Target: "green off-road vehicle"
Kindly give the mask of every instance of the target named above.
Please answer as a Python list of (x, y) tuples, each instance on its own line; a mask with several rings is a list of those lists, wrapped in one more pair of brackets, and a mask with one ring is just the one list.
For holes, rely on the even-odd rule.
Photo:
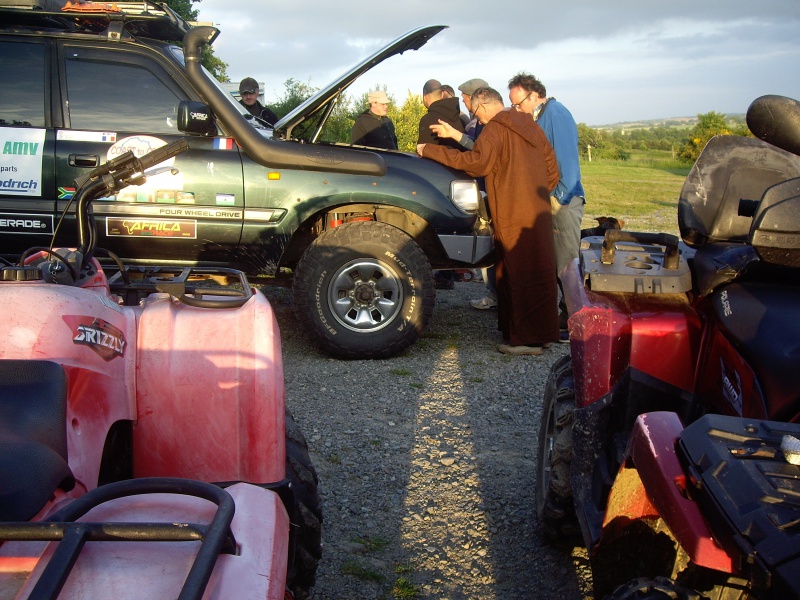
[(191, 149), (159, 169), (176, 169), (178, 174), (149, 174), (146, 185), (128, 188), (93, 205), (98, 233), (97, 244), (133, 265), (226, 266), (243, 270), (251, 277), (291, 277), (296, 314), (324, 351), (341, 358), (385, 358), (404, 350), (418, 338), (432, 316), (435, 294), (431, 269), (471, 268), (492, 262), (491, 230), (479, 216), (480, 195), (475, 181), (459, 172), (408, 153), (321, 142), (324, 125), (344, 90), (358, 77), (387, 58), (420, 47), (446, 26), (425, 27), (409, 32), (320, 91), (270, 129), (259, 126), (200, 64), (201, 51), (220, 33), (215, 28), (188, 24), (163, 5), (146, 2), (113, 4), (120, 12), (54, 10), (34, 0), (19, 0), (32, 8), (0, 8), (0, 252), (10, 261), (30, 247), (55, 245), (74, 246), (74, 208), (69, 205), (77, 177), (130, 149), (138, 156), (185, 135)]

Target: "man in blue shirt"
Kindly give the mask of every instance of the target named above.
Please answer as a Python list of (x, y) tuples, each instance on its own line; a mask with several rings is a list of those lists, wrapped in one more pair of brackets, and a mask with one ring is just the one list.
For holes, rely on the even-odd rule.
[[(522, 72), (513, 77), (508, 83), (510, 104), (516, 110), (530, 114), (543, 130), (547, 139), (554, 148), (559, 170), (559, 182), (551, 194), (556, 266), (561, 288), (560, 274), (571, 261), (579, 256), (581, 222), (584, 216), (585, 204), (584, 190), (581, 181), (578, 147), (578, 135), (577, 124), (568, 109), (554, 98), (547, 98), (546, 88), (537, 78), (528, 73)], [(562, 341), (568, 341), (567, 326), (567, 312), (562, 293), (559, 318)]]

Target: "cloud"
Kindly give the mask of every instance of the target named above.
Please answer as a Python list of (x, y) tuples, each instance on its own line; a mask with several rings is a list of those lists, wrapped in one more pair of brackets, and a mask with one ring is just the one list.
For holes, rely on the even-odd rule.
[(408, 90), (418, 94), (424, 81), (434, 76), (455, 86), (471, 77), (482, 77), (505, 94), (507, 79), (520, 70), (532, 71), (548, 86), (548, 91), (569, 106), (579, 121), (597, 125), (626, 120), (691, 115), (710, 111), (743, 112), (751, 100), (764, 93), (778, 93), (800, 98), (800, 9), (796, 0), (702, 2), (678, 0), (654, 3), (637, 0), (568, 0), (558, 3), (520, 3), (515, 6), (500, 4), (490, 13), (485, 1), (466, 0), (457, 4), (417, 0), (408, 0), (401, 11), (387, 6), (382, 19), (379, 7), (368, 7), (347, 0), (335, 3), (312, 0), (264, 5), (247, 0), (204, 0), (198, 5), (200, 20), (211, 20), (223, 30), (214, 52), (229, 65), (228, 74), (235, 80), (249, 75), (266, 82), (267, 100), (282, 96), (284, 80), (291, 78), (320, 87), (410, 29), (429, 24), (448, 24), (448, 28), (418, 51), (395, 57), (365, 75), (349, 91), (354, 97), (381, 83), (401, 102)]

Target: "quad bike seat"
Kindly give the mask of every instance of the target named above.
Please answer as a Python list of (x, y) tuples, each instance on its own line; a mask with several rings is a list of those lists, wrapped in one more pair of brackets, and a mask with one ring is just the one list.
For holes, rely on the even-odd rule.
[(800, 517), (800, 466), (787, 462), (781, 449), (783, 437), (787, 435), (800, 439), (800, 424), (755, 420), (719, 415), (706, 415), (690, 425), (681, 433), (677, 446), (678, 456), (689, 474), (690, 494), (698, 503), (716, 539), (733, 559), (736, 567), (752, 581), (752, 596), (764, 600), (800, 600), (800, 529), (797, 524)]
[(715, 294), (712, 300), (715, 318), (722, 333), (742, 355), (753, 369), (762, 388), (762, 393), (767, 402), (767, 413), (776, 420), (788, 420), (792, 418), (800, 401), (800, 389), (797, 384), (798, 357), (800, 353), (800, 306), (797, 302), (800, 284), (788, 285), (782, 282), (740, 281), (728, 285)]
[(0, 521), (28, 521), (40, 511), (58, 488), (68, 491), (74, 486), (74, 479), (67, 462), (66, 417), (67, 382), (63, 367), (55, 362), (31, 360), (0, 360)]

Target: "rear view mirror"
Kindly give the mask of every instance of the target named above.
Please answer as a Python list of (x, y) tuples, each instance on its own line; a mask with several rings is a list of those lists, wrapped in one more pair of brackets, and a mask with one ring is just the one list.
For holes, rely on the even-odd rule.
[(199, 134), (205, 136), (213, 136), (217, 134), (217, 128), (215, 119), (212, 111), (210, 107), (204, 103), (192, 101), (183, 101), (179, 103), (178, 112), (178, 128), (181, 132)]

